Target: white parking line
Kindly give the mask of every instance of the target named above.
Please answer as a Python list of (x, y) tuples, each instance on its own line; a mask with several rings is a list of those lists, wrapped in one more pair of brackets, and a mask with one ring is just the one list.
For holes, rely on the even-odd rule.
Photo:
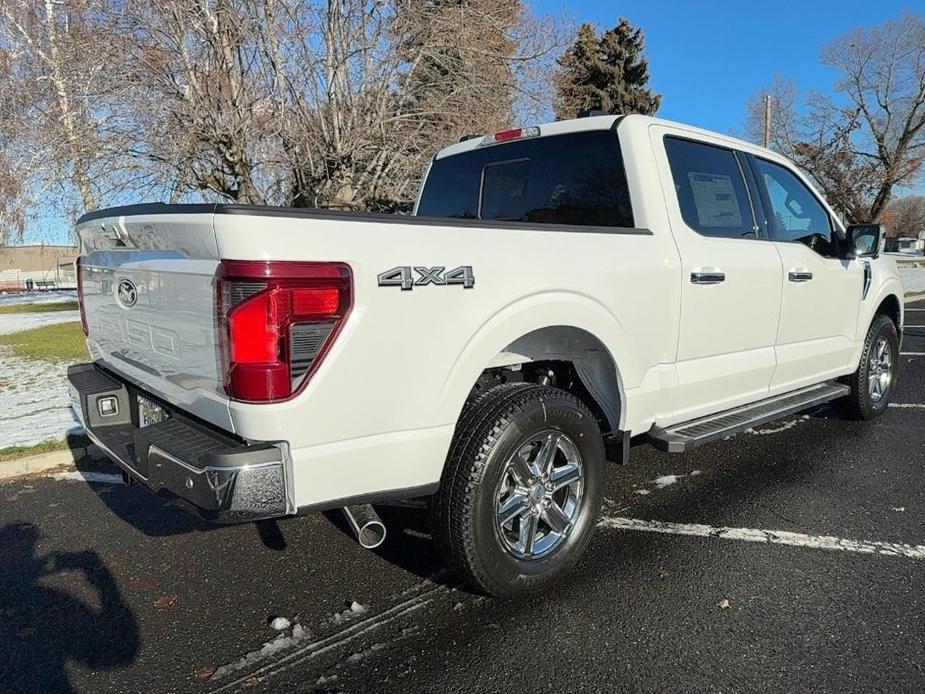
[(742, 541), (769, 544), (777, 544), (826, 550), (834, 550), (864, 554), (879, 554), (921, 560), (925, 560), (925, 545), (911, 545), (899, 543), (876, 541), (858, 541), (829, 536), (810, 535), (785, 531), (742, 528), (720, 527), (698, 524), (684, 524), (615, 517), (601, 519), (599, 526), (612, 529), (638, 531)]
[(925, 404), (915, 403), (890, 403), (888, 407), (895, 408), (900, 408), (921, 409), (925, 409)]
[(925, 352), (900, 352), (900, 356), (925, 356)]

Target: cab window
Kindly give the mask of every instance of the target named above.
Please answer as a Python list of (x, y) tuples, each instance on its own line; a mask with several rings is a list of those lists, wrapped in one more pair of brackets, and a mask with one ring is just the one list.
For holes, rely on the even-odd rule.
[(743, 173), (733, 151), (725, 148), (675, 137), (666, 137), (664, 142), (681, 213), (686, 224), (701, 235), (716, 237), (737, 238), (756, 238), (756, 227)]
[(611, 129), (538, 137), (478, 148), (458, 154), (435, 159), (425, 180), (416, 215), (438, 217), (606, 227), (633, 227), (634, 222), (628, 186), (618, 137)]
[(769, 210), (767, 215), (770, 235), (775, 241), (802, 242), (823, 256), (834, 256), (836, 251), (829, 214), (807, 186), (788, 168), (756, 157), (754, 161), (758, 180), (765, 203)]

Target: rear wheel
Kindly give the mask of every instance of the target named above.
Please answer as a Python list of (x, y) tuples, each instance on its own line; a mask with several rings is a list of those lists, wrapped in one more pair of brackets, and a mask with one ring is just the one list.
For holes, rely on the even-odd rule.
[(873, 419), (886, 411), (893, 393), (895, 386), (899, 352), (899, 341), (895, 325), (891, 319), (884, 315), (877, 315), (872, 323), (868, 332), (858, 369), (847, 379), (852, 392), (842, 401), (843, 408), (848, 416), (862, 420)]
[(525, 384), (496, 386), (468, 404), (459, 425), (433, 509), (433, 534), (438, 547), (449, 565), (470, 585), (491, 595), (514, 597), (541, 591), (563, 575), (577, 560), (590, 539), (600, 511), (605, 473), (604, 445), (594, 416), (575, 396), (555, 388)]

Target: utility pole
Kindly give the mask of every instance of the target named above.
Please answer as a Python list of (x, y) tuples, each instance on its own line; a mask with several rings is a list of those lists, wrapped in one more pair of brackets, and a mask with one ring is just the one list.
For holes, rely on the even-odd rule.
[(764, 147), (767, 148), (770, 146), (771, 127), (771, 98), (770, 94), (765, 94), (765, 106), (764, 129)]

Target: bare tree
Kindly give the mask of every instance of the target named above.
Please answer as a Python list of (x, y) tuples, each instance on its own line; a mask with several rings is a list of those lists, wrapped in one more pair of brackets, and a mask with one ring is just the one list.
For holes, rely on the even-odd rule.
[(51, 205), (67, 217), (102, 205), (148, 197), (184, 200), (229, 200), (241, 203), (397, 210), (409, 209), (427, 161), (438, 148), (466, 133), (501, 129), (518, 116), (542, 111), (555, 55), (562, 44), (561, 22), (537, 18), (515, 0), (161, 0), (0, 0), (0, 234), (20, 234), (33, 216)]
[(763, 100), (765, 93), (772, 96), (772, 147), (790, 157), (816, 180), (833, 203), (852, 221), (878, 220), (888, 204), (894, 188), (912, 181), (921, 173), (925, 155), (925, 19), (908, 12), (900, 18), (867, 30), (858, 28), (825, 46), (821, 61), (839, 73), (833, 97), (811, 92), (804, 106), (799, 104), (797, 90), (793, 82), (777, 77), (769, 88), (755, 95), (748, 103), (747, 129), (751, 138), (760, 142), (763, 129)]
[(882, 220), (887, 228), (887, 235), (893, 237), (908, 237), (917, 238), (921, 234), (925, 233), (925, 195), (911, 195), (894, 199), (883, 213)]
[(123, 108), (130, 85), (124, 78), (125, 54), (130, 37), (119, 31), (117, 20), (122, 9), (120, 0), (0, 0), (0, 138), (4, 150), (0, 163), (0, 198), (3, 211), (0, 222), (8, 231), (23, 227), (40, 212), (46, 214), (49, 205), (66, 217), (117, 199), (127, 191), (140, 192), (149, 189), (157, 177), (134, 156), (132, 144), (137, 128), (127, 122), (133, 116)]
[(213, 0), (166, 0), (156, 5), (137, 0), (131, 6), (131, 33), (138, 38), (133, 58), (140, 96), (133, 107), (147, 126), (141, 150), (172, 173), (177, 198), (194, 193), (242, 202), (375, 209), (406, 209), (412, 200), (421, 172), (436, 148), (471, 130), (489, 130), (510, 121), (511, 112), (523, 92), (522, 65), (536, 65), (553, 52), (554, 31), (543, 40), (543, 27), (521, 8), (519, 0), (473, 0), (469, 2), (411, 2), (407, 0)]

